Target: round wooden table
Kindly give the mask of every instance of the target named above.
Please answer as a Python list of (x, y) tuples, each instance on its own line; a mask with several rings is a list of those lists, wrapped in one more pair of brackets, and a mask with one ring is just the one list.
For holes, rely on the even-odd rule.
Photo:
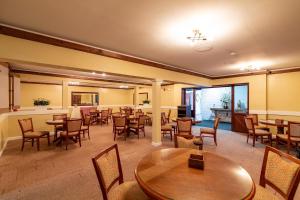
[(51, 125), (56, 125), (54, 126), (59, 125), (63, 125), (64, 123), (64, 121), (62, 120), (48, 120), (47, 119), (46, 124)]
[[(198, 150), (181, 148), (171, 148), (169, 149), (163, 149), (155, 151), (145, 156), (139, 163), (135, 171), (135, 177), (140, 186), (148, 196), (154, 199), (195, 200), (193, 199), (209, 200), (228, 199), (232, 200), (239, 199), (253, 199), (255, 192), (255, 185), (252, 179), (246, 170), (234, 162), (221, 156), (208, 152), (203, 152)], [(204, 170), (201, 170), (188, 167), (188, 159), (191, 153), (196, 154), (203, 154), (204, 158)]]
[[(266, 125), (275, 126), (277, 126), (277, 123), (276, 125), (275, 120), (270, 120), (272, 119), (268, 120), (259, 120), (259, 123)], [(288, 127), (288, 122), (286, 121), (284, 121), (282, 125), (284, 127)]]

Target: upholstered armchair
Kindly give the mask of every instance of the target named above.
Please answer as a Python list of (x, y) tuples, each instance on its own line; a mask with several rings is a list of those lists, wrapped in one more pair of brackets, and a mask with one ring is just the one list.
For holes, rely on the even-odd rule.
[(254, 118), (246, 116), (248, 117), (245, 117), (245, 121), (246, 127), (248, 131), (247, 139), (247, 143), (248, 143), (249, 137), (252, 136), (253, 138), (253, 147), (255, 146), (255, 142), (258, 137), (259, 137), (263, 138), (264, 136), (268, 137), (271, 147), (272, 145), (272, 133), (262, 129), (256, 129), (253, 122), (253, 119)]
[(188, 118), (180, 118), (182, 119), (177, 119), (177, 134), (182, 135), (192, 135), (192, 119)]
[(22, 133), (22, 145), (21, 149), (23, 152), (25, 142), (31, 142), (33, 147), (34, 143), (34, 140), (36, 140), (37, 145), (37, 149), (39, 152), (40, 148), (40, 139), (43, 138), (47, 138), (48, 142), (48, 145), (50, 145), (50, 135), (48, 131), (34, 131), (33, 123), (32, 122), (32, 118), (27, 118), (29, 119), (24, 119), (18, 120)]
[(117, 135), (121, 135), (123, 134), (124, 136), (125, 141), (126, 139), (127, 134), (126, 129), (126, 117), (124, 116), (114, 116), (113, 119), (113, 124), (114, 140), (115, 140)]
[(174, 140), (175, 148), (186, 148), (197, 149), (202, 150), (203, 148), (203, 142), (201, 137), (196, 137), (192, 135), (184, 135), (174, 134)]
[(202, 138), (205, 137), (213, 137), (214, 139), (215, 144), (217, 145), (217, 129), (219, 124), (220, 118), (218, 117), (216, 117), (214, 121), (214, 127), (212, 128), (200, 128), (200, 135)]
[(287, 146), (287, 153), (291, 152), (290, 151), (291, 146), (294, 144), (298, 145), (300, 142), (300, 123), (298, 122), (290, 122), (289, 120), (288, 125), (288, 127), (287, 134), (277, 134), (276, 137), (276, 146), (278, 146), (278, 144), (281, 140), (282, 141), (286, 142)]
[(103, 151), (95, 157), (92, 160), (96, 173), (101, 190), (102, 194), (104, 200), (145, 200), (149, 198), (143, 193), (136, 181), (132, 181), (124, 182), (122, 168), (117, 144), (114, 145)]
[(255, 195), (254, 200), (272, 200), (279, 199), (275, 194), (266, 188), (266, 184), (267, 185), (276, 191), (278, 195), (281, 195), (284, 199), (289, 200), (293, 199), (299, 183), (300, 177), (300, 160), (296, 158), (282, 152), (274, 148), (267, 146), (265, 150), (259, 185), (256, 185), (256, 191)]

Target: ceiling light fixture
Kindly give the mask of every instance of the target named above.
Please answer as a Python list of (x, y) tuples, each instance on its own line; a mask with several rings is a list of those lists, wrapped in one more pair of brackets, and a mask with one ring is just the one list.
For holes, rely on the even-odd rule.
[(94, 75), (97, 73), (93, 72), (91, 73)]
[(212, 49), (211, 39), (209, 39), (202, 33), (201, 33), (199, 29), (195, 29), (191, 32), (193, 32), (193, 34), (192, 36), (188, 36), (187, 39), (190, 40), (191, 44), (194, 50), (201, 52), (208, 51)]
[(79, 85), (80, 83), (76, 81), (71, 81), (70, 80), (69, 85)]
[(104, 77), (107, 75), (104, 73), (100, 74)]
[(122, 88), (128, 88), (128, 86), (124, 85), (122, 85), (118, 87)]

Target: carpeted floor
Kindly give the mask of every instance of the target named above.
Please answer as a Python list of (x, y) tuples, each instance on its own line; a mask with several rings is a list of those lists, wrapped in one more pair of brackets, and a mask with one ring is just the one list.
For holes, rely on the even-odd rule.
[[(40, 152), (36, 152), (36, 147), (32, 148), (30, 144), (27, 144), (23, 152), (20, 151), (21, 141), (10, 141), (0, 160), (0, 200), (41, 200), (68, 199), (73, 200), (102, 199), (102, 197), (92, 163), (90, 159), (99, 152), (114, 143), (113, 139), (111, 126), (91, 126), (91, 140), (85, 139), (84, 138), (81, 149), (78, 144), (70, 145), (68, 152), (63, 148), (52, 145), (48, 147), (45, 142), (42, 143)], [(263, 156), (264, 146), (258, 142), (255, 148), (246, 143), (246, 136), (228, 131), (219, 130), (218, 135), (218, 148), (209, 137), (204, 139), (204, 150), (216, 153), (226, 157), (242, 165), (250, 174), (256, 183), (259, 183), (259, 178)], [(141, 158), (147, 153), (159, 148), (166, 148), (173, 147), (173, 144), (168, 137), (163, 138), (163, 146), (154, 148), (151, 144), (151, 127), (147, 127), (146, 132), (146, 137), (138, 140), (134, 135), (125, 141), (121, 137), (116, 141), (119, 147), (123, 171), (125, 180), (134, 180), (134, 170)], [(199, 127), (195, 126), (193, 129), (194, 134), (199, 134)], [(295, 199), (300, 199), (299, 191), (298, 190)]]

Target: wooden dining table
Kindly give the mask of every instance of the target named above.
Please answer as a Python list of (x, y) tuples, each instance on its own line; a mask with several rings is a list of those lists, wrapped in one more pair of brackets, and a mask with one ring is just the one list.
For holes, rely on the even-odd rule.
[[(206, 200), (231, 199), (229, 200), (242, 199), (252, 199), (255, 194), (255, 185), (251, 177), (245, 169), (244, 169), (238, 164), (226, 158), (216, 154), (200, 150), (183, 148), (171, 148), (167, 149), (163, 149), (152, 152), (141, 159), (135, 171), (135, 176), (137, 181), (144, 192), (152, 199), (196, 200), (197, 199)], [(204, 170), (201, 170), (188, 167), (188, 159), (191, 154), (202, 154), (204, 158)]]
[[(271, 119), (267, 120), (259, 120), (259, 123), (266, 125), (274, 126), (278, 126), (275, 122), (275, 120)], [(282, 127), (283, 126), (284, 127), (288, 127), (288, 121), (283, 121)]]

